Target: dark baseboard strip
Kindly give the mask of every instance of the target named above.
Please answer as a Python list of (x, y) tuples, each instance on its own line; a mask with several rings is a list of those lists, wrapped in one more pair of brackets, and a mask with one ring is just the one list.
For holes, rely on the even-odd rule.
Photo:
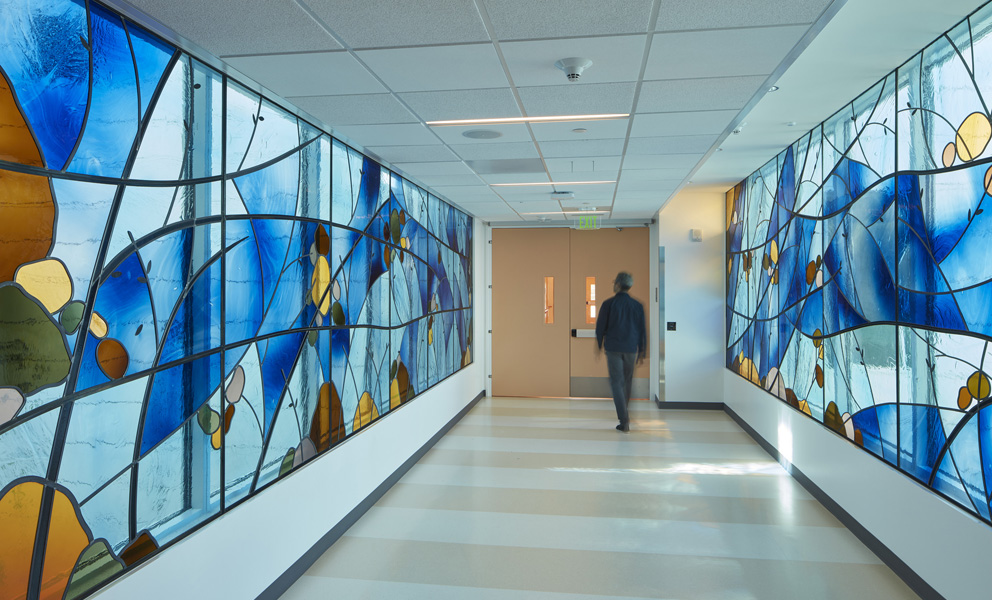
[(725, 407), (723, 402), (703, 402), (681, 401), (670, 401), (662, 402), (656, 400), (656, 405), (661, 409), (681, 409), (704, 410), (724, 410)]
[(461, 410), (429, 440), (397, 469), (357, 506), (351, 511), (288, 569), (263, 591), (255, 600), (276, 600), (283, 594), (356, 522), (459, 421), (485, 396), (485, 390), (481, 392)]
[(925, 600), (945, 600), (936, 590), (857, 520), (802, 472), (789, 461), (769, 442), (763, 437), (732, 409), (723, 404), (724, 411), (773, 458), (782, 465), (791, 476), (845, 526), (870, 550), (916, 593)]

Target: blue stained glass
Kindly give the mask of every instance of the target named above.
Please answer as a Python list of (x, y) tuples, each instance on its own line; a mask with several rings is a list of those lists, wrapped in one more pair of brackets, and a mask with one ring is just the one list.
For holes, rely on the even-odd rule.
[(202, 270), (188, 287), (184, 297), (180, 300), (181, 304), (175, 308), (162, 344), (159, 364), (163, 364), (215, 348), (220, 344), (220, 300), (222, 257)]
[(73, 299), (85, 300), (102, 240), (100, 235), (93, 232), (103, 232), (118, 186), (60, 179), (52, 179), (52, 186), (58, 207), (58, 217), (54, 242), (51, 255), (63, 261), (73, 281)]
[[(250, 489), (261, 453), (264, 433), (260, 414), (263, 410), (263, 391), (259, 357), (256, 345), (249, 345), (229, 351), (225, 354), (225, 367), (228, 372), (233, 372), (238, 365), (244, 375), (244, 385), (241, 397), (233, 397), (228, 393), (227, 398), (228, 402), (235, 401), (233, 405), (235, 410), (230, 429), (225, 435), (225, 500), (228, 506), (246, 496)], [(229, 391), (234, 375), (230, 375), (227, 385)]]
[(301, 140), (300, 131), (297, 118), (263, 98), (257, 116), (252, 117), (253, 132), (250, 138), (250, 143), (240, 164), (233, 166), (229, 165), (229, 172), (246, 170), (272, 161), (311, 140), (312, 138)]
[(977, 429), (978, 427), (980, 453), (979, 457), (981, 461), (984, 474), (985, 490), (985, 496), (987, 503), (992, 503), (992, 407), (987, 406), (979, 411)]
[(80, 498), (80, 510), (87, 525), (92, 533), (94, 539), (104, 538), (115, 552), (119, 552), (125, 547), (129, 540), (129, 512), (131, 471), (130, 469), (111, 481), (107, 486), (92, 497), (84, 499)]
[(259, 258), (259, 248), (250, 220), (228, 220), (227, 225), (227, 242), (229, 246), (239, 240), (246, 240), (232, 249), (225, 257), (226, 262), (225, 329), (225, 342), (230, 345), (252, 337), (257, 333), (262, 321), (265, 296), (263, 292), (262, 273)]
[(140, 110), (143, 119), (150, 102), (161, 80), (176, 49), (132, 22), (126, 21), (127, 29), (135, 62), (137, 66), (139, 89), (141, 100)]
[(940, 452), (946, 440), (939, 407), (904, 403), (899, 405), (900, 433), (899, 442), (901, 446), (900, 457), (900, 467), (922, 482), (928, 482)]
[(78, 500), (85, 499), (127, 467), (133, 460), (135, 437), (148, 378), (144, 377), (102, 391), (74, 402), (62, 460), (57, 481), (71, 491)]
[(980, 446), (979, 423), (978, 412), (971, 414), (959, 425), (959, 429), (950, 444), (942, 459), (941, 471), (945, 470), (959, 475), (962, 484), (971, 501), (970, 507), (974, 507), (981, 514), (987, 518), (989, 517), (988, 494), (981, 461), (983, 452)]
[(69, 171), (99, 176), (118, 177), (123, 174), (138, 128), (139, 113), (138, 92), (133, 59), (122, 19), (94, 3), (90, 9), (91, 29), (91, 42), (93, 54), (91, 99), (81, 139), (68, 167)]
[(263, 350), (260, 346), (261, 368), (264, 399), (264, 414), (263, 425), (267, 433), (286, 385), (287, 379), (293, 368), (306, 337), (306, 333), (295, 333), (269, 338)]
[[(309, 259), (310, 255), (309, 249), (313, 239), (313, 224), (296, 223), (293, 229), (284, 264), (279, 273), (269, 304), (266, 308), (263, 323), (259, 331), (260, 336), (292, 328), (307, 327), (311, 322), (314, 315), (312, 274), (314, 268)], [(255, 223), (262, 222), (256, 219)]]
[(274, 164), (235, 179), (240, 195), (249, 213), (255, 215), (281, 215), (292, 216), (296, 213), (300, 181), (300, 155), (292, 155)]
[(34, 132), (47, 166), (52, 169), (62, 169), (76, 144), (86, 113), (89, 91), (90, 36), (88, 31), (85, 4), (82, 0), (34, 0), (30, 3), (7, 0), (0, 7), (0, 53), (0, 64), (16, 94), (27, 121)]
[[(136, 254), (131, 254), (107, 275), (98, 293), (94, 309), (107, 324), (107, 338), (117, 340), (127, 351), (128, 359), (127, 376), (150, 368), (154, 365), (158, 339), (156, 316), (150, 300), (148, 279), (143, 265)], [(96, 343), (94, 339), (88, 339), (87, 344)]]
[(144, 455), (178, 428), (202, 406), (205, 401), (216, 391), (220, 382), (220, 353), (215, 353), (204, 357), (177, 365), (154, 374), (149, 383), (150, 388), (147, 392), (147, 405), (141, 437), (140, 454)]
[(190, 98), (192, 91), (189, 82), (192, 78), (192, 68), (188, 57), (183, 56), (173, 66), (164, 82), (155, 106), (151, 108), (151, 114), (145, 117), (147, 123), (138, 147), (130, 175), (132, 179), (147, 180), (175, 181), (182, 178), (189, 159), (189, 147), (188, 130)]
[(0, 491), (11, 482), (21, 477), (33, 475), (44, 475), (47, 471), (60, 410), (51, 410), (20, 423), (14, 428), (0, 434), (0, 456), (5, 457), (0, 463)]
[(290, 260), (291, 245), (297, 225), (295, 221), (276, 219), (258, 219), (251, 222), (258, 246), (262, 275), (262, 283), (264, 294), (262, 300), (267, 311), (270, 306), (274, 294), (283, 274), (284, 265)]
[(330, 205), (331, 147), (330, 138), (324, 135), (317, 141), (309, 145), (301, 151), (299, 203), (298, 216), (307, 217), (330, 221)]

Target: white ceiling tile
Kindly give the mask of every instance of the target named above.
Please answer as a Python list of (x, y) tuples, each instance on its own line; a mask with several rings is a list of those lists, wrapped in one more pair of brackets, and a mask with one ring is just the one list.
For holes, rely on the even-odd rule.
[(681, 0), (662, 0), (657, 25), (657, 31), (687, 30), (774, 25), (809, 24), (815, 21), (833, 0), (695, 0), (688, 2)]
[(499, 201), (498, 196), (493, 192), (489, 186), (482, 184), (467, 186), (463, 185), (451, 186), (431, 186), (434, 191), (456, 201), (462, 200), (467, 201)]
[[(560, 140), (565, 141), (596, 139), (623, 138), (627, 135), (628, 119), (619, 119), (615, 120), (553, 123), (536, 123), (530, 124), (536, 138), (539, 142)], [(575, 129), (585, 129), (585, 132), (576, 132)]]
[(393, 163), (396, 168), (415, 177), (421, 178), (438, 175), (472, 175), (473, 171), (463, 162), (407, 162), (405, 163)]
[(564, 83), (560, 85), (535, 87), (522, 87), (518, 89), (519, 94), (528, 115), (533, 116), (629, 113), (632, 107), (635, 83), (595, 84), (570, 84)]
[(546, 171), (544, 164), (540, 158), (526, 158), (520, 159), (515, 159), (475, 160), (466, 161), (467, 166), (480, 175), (482, 174), (535, 173), (544, 174)]
[(628, 152), (624, 159), (623, 166), (624, 172), (639, 169), (680, 168), (692, 169), (702, 158), (703, 154), (676, 154), (654, 155), (632, 155), (628, 147)]
[[(480, 176), (487, 184), (514, 183), (518, 183), (549, 182), (550, 180), (546, 173), (496, 173), (494, 174), (480, 174)], [(540, 186), (529, 187), (530, 191), (551, 193), (552, 189), (551, 186), (540, 187)], [(497, 191), (505, 188), (500, 187)]]
[(600, 157), (598, 158), (546, 158), (545, 162), (549, 171), (556, 176), (563, 173), (585, 174), (598, 173), (611, 173), (615, 176), (619, 170), (621, 161), (620, 157)]
[(482, 180), (475, 174), (461, 174), (459, 175), (435, 175), (419, 178), (427, 185), (433, 188), (437, 186), (451, 186), (474, 185), (483, 184)]
[(357, 2), (353, 0), (303, 0), (324, 23), (352, 48), (392, 47), (489, 41), (489, 37), (473, 0), (377, 0), (373, 2)]
[(616, 139), (590, 140), (560, 141), (549, 141), (539, 143), (542, 155), (546, 157), (557, 158), (584, 157), (609, 156), (619, 156), (623, 150), (624, 138)]
[(646, 138), (631, 138), (628, 144), (626, 156), (637, 155), (693, 154), (697, 153), (702, 154), (709, 150), (719, 137), (718, 135), (690, 135), (688, 136), (654, 137)]
[(739, 110), (726, 110), (722, 111), (708, 111), (692, 112), (639, 114), (635, 116), (631, 130), (630, 137), (650, 137), (684, 135), (718, 134), (723, 132), (734, 118), (738, 115)]
[(441, 145), (395, 146), (383, 146), (367, 147), (368, 151), (390, 163), (416, 162), (449, 162), (460, 160), (447, 146)]
[(448, 147), (466, 161), (473, 160), (510, 159), (529, 158), (537, 158), (538, 154), (533, 143), (526, 143), (469, 144), (453, 144)]
[(637, 180), (630, 181), (621, 180), (617, 188), (618, 197), (621, 197), (630, 192), (655, 192), (658, 190), (664, 190), (673, 189), (681, 183), (682, 177), (675, 179), (650, 181), (646, 180), (641, 181)]
[(439, 140), (434, 136), (426, 126), (418, 124), (363, 125), (349, 125), (333, 128), (338, 132), (359, 144), (365, 146), (404, 145), (421, 145), (434, 143), (440, 144)]
[(654, 38), (644, 77), (648, 80), (657, 79), (698, 78), (749, 75), (766, 75), (772, 72), (805, 33), (808, 26), (795, 26), (656, 34)]
[(655, 81), (645, 81), (642, 85), (636, 108), (637, 113), (672, 112), (728, 109), (738, 109), (744, 107), (760, 88), (766, 79), (764, 75), (758, 76), (686, 79)]
[(361, 124), (408, 123), (418, 122), (417, 118), (390, 94), (372, 94), (370, 95), (321, 96), (291, 97), (286, 98), (292, 103), (330, 126)]
[[(611, 170), (601, 170), (586, 172), (571, 173), (569, 172), (551, 172), (552, 180), (563, 182), (603, 181), (616, 181), (618, 178), (618, 169)], [(587, 189), (585, 185), (582, 189)]]
[(522, 219), (515, 212), (502, 201), (497, 202), (492, 202), (466, 203), (466, 208), (477, 218), (484, 221), (504, 221), (509, 220), (518, 221)]
[(664, 187), (660, 186), (653, 190), (633, 191), (627, 191), (617, 194), (617, 204), (620, 205), (621, 203), (640, 200), (645, 201), (659, 201), (658, 205), (674, 191), (677, 186), (668, 186)]
[(482, 44), (439, 46), (413, 48), (366, 50), (355, 54), (395, 92), (494, 88), (508, 85), (502, 66), (492, 44)]
[(621, 182), (638, 181), (678, 180), (683, 179), (691, 171), (691, 167), (685, 168), (664, 168), (633, 170), (624, 169), (621, 175)]
[(618, 220), (638, 220), (642, 219), (646, 220), (653, 219), (664, 200), (651, 203), (652, 208), (648, 207), (641, 209), (624, 209), (614, 210), (611, 214), (609, 219)]
[(341, 47), (326, 31), (292, 0), (273, 0), (265, 2), (246, 2), (242, 0), (211, 0), (207, 2), (164, 2), (160, 0), (129, 0), (129, 3), (166, 25), (177, 33), (218, 56), (341, 49)]
[(283, 97), (382, 93), (387, 91), (362, 65), (346, 52), (318, 52), (312, 53), (265, 55), (226, 58), (225, 62)]
[[(464, 144), (468, 143), (479, 144), (484, 144), (518, 142), (531, 142), (531, 137), (525, 124), (507, 124), (503, 125), (487, 125), (436, 127), (430, 128), (447, 144)], [(489, 132), (497, 132), (501, 136), (491, 139), (473, 139), (463, 134), (481, 130)]]
[[(565, 85), (573, 87), (596, 83), (627, 82), (636, 81), (639, 76), (647, 35), (547, 40), (520, 42), (507, 42), (500, 45), (514, 84), (519, 87), (532, 86)], [(556, 61), (567, 57), (582, 57), (590, 60), (594, 63), (582, 73), (578, 82), (568, 82), (564, 72), (554, 66)]]
[(630, 33), (638, 33), (646, 31), (650, 16), (652, 0), (571, 0), (567, 3), (527, 0), (484, 0), (496, 35), (500, 40), (567, 37)]
[(518, 106), (510, 89), (505, 87), (490, 89), (399, 93), (399, 97), (424, 121), (478, 118), (501, 118), (521, 116)]

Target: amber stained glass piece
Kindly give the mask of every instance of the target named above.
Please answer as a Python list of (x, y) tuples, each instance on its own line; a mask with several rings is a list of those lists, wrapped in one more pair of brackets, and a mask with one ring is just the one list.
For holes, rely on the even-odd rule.
[(121, 552), (120, 557), (124, 564), (129, 567), (157, 550), (159, 545), (152, 535), (147, 531), (143, 531)]
[(97, 347), (97, 362), (102, 372), (111, 380), (119, 379), (125, 375), (129, 362), (127, 351), (121, 343), (114, 339), (103, 339)]

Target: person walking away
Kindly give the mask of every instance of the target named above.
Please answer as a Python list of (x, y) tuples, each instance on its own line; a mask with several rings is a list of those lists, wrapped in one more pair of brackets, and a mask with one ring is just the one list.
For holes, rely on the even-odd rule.
[(596, 325), (596, 336), (599, 350), (605, 350), (611, 387), (617, 414), (620, 424), (615, 428), (625, 433), (629, 432), (629, 417), (627, 405), (630, 399), (635, 362), (639, 365), (644, 359), (646, 352), (646, 331), (643, 305), (638, 301), (630, 297), (628, 293), (633, 284), (633, 278), (630, 273), (621, 271), (616, 277), (614, 283), (614, 296), (603, 302), (598, 315)]

